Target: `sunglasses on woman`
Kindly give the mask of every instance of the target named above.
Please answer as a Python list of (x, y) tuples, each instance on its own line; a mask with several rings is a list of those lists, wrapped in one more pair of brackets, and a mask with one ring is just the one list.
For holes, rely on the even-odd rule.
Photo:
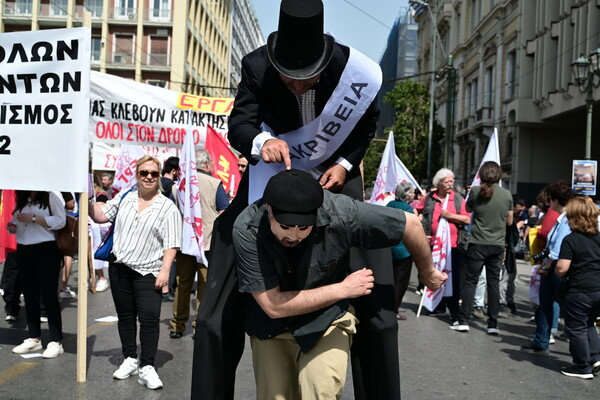
[(150, 174), (152, 178), (157, 178), (159, 177), (159, 173), (160, 172), (156, 171), (140, 170), (142, 171), (138, 171), (138, 173), (140, 176), (145, 178), (146, 177)]

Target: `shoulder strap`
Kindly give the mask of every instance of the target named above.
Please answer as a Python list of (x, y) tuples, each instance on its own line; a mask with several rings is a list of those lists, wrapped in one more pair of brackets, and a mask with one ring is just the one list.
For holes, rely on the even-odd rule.
[(455, 192), (454, 193), (454, 201), (456, 212), (456, 213), (460, 215), (460, 213), (462, 205), (463, 197), (459, 193)]

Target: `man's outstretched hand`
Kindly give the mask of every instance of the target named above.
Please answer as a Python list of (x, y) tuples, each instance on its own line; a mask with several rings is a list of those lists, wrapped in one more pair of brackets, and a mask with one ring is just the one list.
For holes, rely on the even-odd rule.
[(291, 169), (291, 161), (289, 153), (289, 148), (286, 142), (280, 139), (270, 139), (264, 143), (261, 150), (261, 154), (262, 160), (266, 163), (284, 163), (286, 170)]
[(419, 274), (419, 281), (420, 281), (431, 290), (434, 291), (438, 290), (448, 278), (447, 274), (440, 271), (432, 267), (431, 272), (423, 274)]
[(327, 170), (321, 177), (319, 181), (323, 189), (335, 192), (342, 188), (346, 178), (347, 171), (341, 164), (335, 164), (330, 167)]

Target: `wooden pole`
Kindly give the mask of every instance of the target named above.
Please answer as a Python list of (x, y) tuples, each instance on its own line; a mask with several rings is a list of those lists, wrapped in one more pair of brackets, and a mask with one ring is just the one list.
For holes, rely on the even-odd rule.
[[(78, 296), (77, 319), (77, 382), (86, 382), (87, 338), (87, 318), (88, 262), (88, 229), (87, 225), (88, 215), (88, 192), (80, 193), (79, 210), (79, 237), (78, 260)], [(85, 12), (84, 17), (83, 26), (91, 29), (91, 12)], [(81, 168), (88, 168), (88, 164)], [(81, 133), (87, 135), (87, 131)]]

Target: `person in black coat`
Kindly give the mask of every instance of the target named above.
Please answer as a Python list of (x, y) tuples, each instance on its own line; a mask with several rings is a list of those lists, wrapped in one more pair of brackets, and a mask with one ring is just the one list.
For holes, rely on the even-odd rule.
[[(242, 77), (229, 122), (229, 141), (253, 166), (261, 159), (266, 163), (283, 163), (288, 170), (292, 165), (288, 144), (276, 136), (298, 129), (320, 115), (339, 82), (350, 55), (350, 48), (334, 42), (331, 36), (323, 34), (323, 6), (321, 0), (282, 0), (279, 30), (271, 34), (267, 44), (245, 56), (242, 62)], [(237, 217), (248, 204), (248, 186), (253, 173), (250, 167), (242, 177), (236, 198), (214, 224), (207, 282), (197, 319), (195, 341), (192, 386), (192, 398), (197, 399), (232, 399), (234, 394), (235, 370), (243, 352), (244, 343), (243, 318), (245, 297), (239, 293), (232, 249), (232, 227)], [(353, 304), (361, 323), (352, 348), (355, 399), (400, 399), (400, 394), (396, 313), (394, 306), (394, 286), (390, 251), (366, 251), (355, 250), (351, 255), (349, 269), (355, 270), (368, 265), (374, 268), (375, 286), (372, 294)], [(327, 160), (319, 165), (319, 181), (324, 189), (362, 200), (362, 180), (359, 165), (374, 134), (379, 113), (374, 99), (345, 140)], [(275, 132), (267, 135), (260, 126), (264, 122)]]

